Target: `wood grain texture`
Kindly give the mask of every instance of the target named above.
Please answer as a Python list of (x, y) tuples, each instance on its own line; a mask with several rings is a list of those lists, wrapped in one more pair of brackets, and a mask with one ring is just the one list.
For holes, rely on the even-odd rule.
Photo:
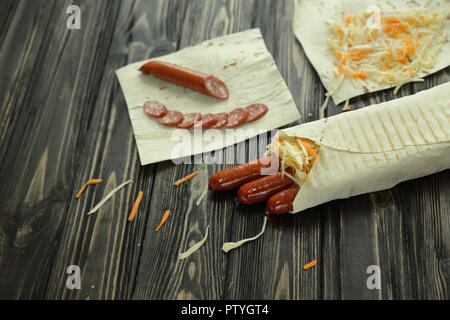
[[(326, 92), (292, 32), (293, 1), (268, 0), (202, 0), (92, 1), (4, 0), (0, 5), (0, 171), (0, 299), (376, 299), (449, 299), (450, 269), (450, 171), (403, 183), (389, 190), (331, 202), (308, 210), (301, 214), (270, 217), (265, 234), (258, 240), (226, 254), (221, 251), (222, 243), (256, 235), (262, 228), (264, 205), (245, 206), (234, 203), (235, 192), (211, 193), (197, 206), (196, 201), (207, 187), (208, 177), (229, 166), (241, 151), (253, 160), (257, 155), (249, 152), (249, 142), (217, 153), (226, 164), (173, 164), (170, 160), (141, 168), (124, 99), (114, 71), (129, 63), (166, 54), (211, 38), (256, 27), (260, 28), (266, 43), (291, 91), (302, 118), (293, 125), (317, 119)], [(397, 97), (408, 95), (450, 80), (448, 68), (421, 82), (403, 86)], [(350, 100), (354, 109), (396, 98), (389, 89)], [(73, 3), (79, 5), (82, 13), (82, 30), (68, 30), (65, 26), (66, 8)], [(130, 178), (134, 182), (118, 193), (94, 215), (89, 217), (85, 214), (113, 188)], [(69, 290), (66, 285), (68, 265), (81, 266), (81, 290)], [(366, 285), (369, 265), (380, 265), (382, 290), (369, 290)], [(177, 260), (178, 255), (203, 238), (209, 225), (209, 238), (199, 252), (184, 260)], [(145, 194), (135, 221), (130, 224), (126, 219), (140, 189)], [(104, 183), (89, 187), (78, 201), (74, 196), (85, 181), (91, 178), (102, 178)], [(186, 184), (174, 188), (173, 181), (199, 170), (199, 175)], [(154, 231), (166, 209), (171, 209), (171, 215), (159, 233)], [(327, 115), (339, 114), (342, 107), (329, 102)], [(319, 260), (316, 267), (306, 271), (302, 266), (315, 259)], [(259, 136), (261, 151), (271, 136)]]

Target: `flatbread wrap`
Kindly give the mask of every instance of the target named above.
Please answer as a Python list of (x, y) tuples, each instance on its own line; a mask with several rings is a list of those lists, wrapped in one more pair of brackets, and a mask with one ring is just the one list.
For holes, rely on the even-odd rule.
[[(275, 152), (281, 158), (282, 170), (289, 167), (300, 172), (301, 163), (295, 163), (296, 153), (300, 153), (299, 149), (289, 151), (279, 143), (286, 141), (292, 141), (298, 139), (308, 139), (314, 143), (317, 149), (317, 156), (307, 175), (300, 179), (294, 177), (300, 188), (292, 204), (291, 213), (296, 213), (329, 201), (347, 198), (358, 195), (388, 189), (404, 181), (436, 173), (450, 168), (450, 83), (446, 83), (430, 89), (405, 97), (371, 106), (279, 131), (270, 145), (269, 153)], [(290, 158), (290, 163), (283, 165), (285, 158)]]

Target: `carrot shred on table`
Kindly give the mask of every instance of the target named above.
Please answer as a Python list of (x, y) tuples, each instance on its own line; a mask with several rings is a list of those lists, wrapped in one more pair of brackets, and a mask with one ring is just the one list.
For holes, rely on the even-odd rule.
[(138, 210), (140, 203), (142, 200), (143, 196), (143, 192), (141, 191), (140, 191), (138, 196), (132, 208), (131, 212), (129, 216), (128, 221), (130, 221), (130, 222), (134, 220)]
[(197, 175), (198, 175), (198, 173), (200, 172), (196, 171), (191, 174), (175, 182), (174, 185), (177, 186), (191, 179)]
[(303, 269), (306, 270), (307, 270), (317, 265), (317, 260), (314, 260), (304, 266)]
[(77, 199), (80, 198), (82, 194), (87, 187), (89, 185), (102, 183), (102, 179), (91, 179), (93, 180), (88, 180), (84, 185), (79, 191), (76, 196)]
[(170, 214), (170, 210), (166, 210), (159, 225), (155, 230), (155, 232), (158, 232), (165, 223), (168, 218)]

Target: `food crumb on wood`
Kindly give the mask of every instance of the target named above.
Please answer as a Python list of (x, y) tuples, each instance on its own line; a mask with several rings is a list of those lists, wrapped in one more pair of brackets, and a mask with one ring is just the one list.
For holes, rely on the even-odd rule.
[(194, 172), (186, 176), (185, 177), (178, 180), (173, 184), (176, 186), (177, 186), (191, 179), (200, 173), (197, 171)]
[(140, 191), (138, 196), (134, 203), (128, 219), (128, 221), (133, 222), (135, 218), (140, 204), (143, 197), (143, 193), (144, 192)]
[(209, 231), (209, 224), (206, 229), (206, 231), (205, 235), (203, 239), (196, 243), (192, 246), (186, 251), (182, 253), (179, 254), (178, 259), (178, 260), (182, 260), (185, 259), (201, 248), (206, 241), (208, 237)]
[(166, 210), (159, 225), (158, 226), (155, 230), (155, 232), (158, 232), (161, 228), (166, 222), (170, 214), (170, 210)]
[(352, 109), (352, 105), (349, 105), (343, 108), (344, 113), (346, 111), (351, 111)]
[(201, 206), (200, 205), (202, 201), (205, 197), (208, 191), (208, 189), (205, 189), (201, 195), (198, 199), (196, 203), (197, 206)]
[(310, 269), (316, 266), (317, 264), (317, 260), (314, 260), (304, 266), (303, 269), (306, 270)]
[(98, 184), (102, 182), (102, 179), (90, 179), (92, 180), (88, 180), (79, 191), (76, 196), (77, 199), (79, 199), (86, 188), (90, 185)]

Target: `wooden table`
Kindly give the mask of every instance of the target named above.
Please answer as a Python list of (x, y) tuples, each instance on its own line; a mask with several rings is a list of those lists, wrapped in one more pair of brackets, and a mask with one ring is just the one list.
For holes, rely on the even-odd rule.
[[(355, 299), (449, 299), (450, 269), (450, 170), (420, 179), (403, 183), (389, 190), (324, 204), (300, 214), (270, 217), (264, 237), (227, 254), (221, 251), (222, 243), (256, 235), (262, 226), (264, 206), (243, 207), (233, 203), (234, 193), (211, 194), (197, 207), (195, 203), (199, 188), (206, 185), (209, 176), (225, 167), (221, 165), (175, 165), (169, 161), (141, 167), (123, 94), (114, 73), (116, 69), (129, 63), (166, 54), (213, 37), (258, 27), (293, 95), (303, 119), (290, 125), (316, 120), (326, 92), (292, 32), (293, 3), (289, 1), (242, 0), (238, 1), (179, 1), (1, 0), (0, 5), (0, 204), (0, 299)], [(419, 83), (405, 85), (397, 96), (404, 96), (450, 80), (448, 68)], [(95, 215), (87, 217), (86, 213), (115, 186), (128, 179), (135, 182), (120, 192)], [(350, 100), (354, 109), (394, 98), (392, 89)], [(185, 260), (177, 260), (177, 254), (202, 238), (209, 224), (210, 237), (201, 250)], [(75, 3), (81, 7), (81, 30), (68, 30), (66, 7)], [(68, 265), (79, 265), (81, 272), (81, 290), (69, 290), (66, 285)], [(372, 265), (380, 266), (381, 290), (367, 288), (367, 268)], [(139, 190), (144, 190), (144, 199), (135, 222), (129, 223), (126, 219)], [(87, 179), (103, 177), (103, 184), (92, 186), (78, 201), (74, 196)], [(194, 180), (175, 189), (171, 183), (196, 169), (202, 173)], [(167, 207), (173, 211), (160, 233), (154, 231)], [(329, 103), (328, 115), (340, 113), (342, 108)], [(313, 259), (319, 260), (316, 267), (306, 271), (302, 267)]]

